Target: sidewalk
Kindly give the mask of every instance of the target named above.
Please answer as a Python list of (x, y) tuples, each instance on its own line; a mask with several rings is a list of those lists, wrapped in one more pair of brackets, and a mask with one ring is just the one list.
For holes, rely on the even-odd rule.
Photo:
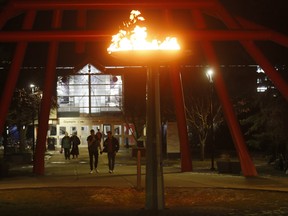
[[(78, 159), (65, 160), (64, 155), (59, 153), (59, 151), (49, 151), (46, 158), (45, 176), (36, 176), (32, 174), (32, 165), (13, 168), (10, 172), (21, 173), (7, 178), (0, 179), (0, 189), (26, 188), (59, 187), (97, 186), (102, 187), (137, 188), (137, 159), (131, 157), (131, 149), (121, 149), (116, 156), (115, 172), (111, 174), (108, 173), (107, 154), (99, 155), (99, 160), (98, 169), (100, 173), (89, 174), (89, 162), (88, 153), (86, 148), (80, 148), (80, 154)], [(243, 176), (237, 175), (218, 174), (217, 172), (197, 172), (197, 171), (181, 173), (180, 164), (179, 160), (164, 161), (163, 174), (165, 187), (217, 188), (246, 189), (278, 191), (283, 191), (288, 192), (288, 184), (287, 177), (263, 176), (247, 178)], [(142, 157), (141, 174), (141, 187), (145, 187), (145, 161)]]

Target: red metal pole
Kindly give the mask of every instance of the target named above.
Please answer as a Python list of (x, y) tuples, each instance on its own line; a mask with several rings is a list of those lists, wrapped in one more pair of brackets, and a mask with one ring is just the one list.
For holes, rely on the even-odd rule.
[[(288, 85), (275, 69), (269, 62), (268, 60), (263, 54), (256, 46), (252, 40), (248, 41), (244, 40), (246, 41), (240, 41), (241, 44), (252, 57), (261, 67), (277, 88), (288, 101)], [(219, 8), (221, 12), (221, 16), (223, 20), (228, 27), (232, 29), (240, 29), (242, 28), (233, 17), (231, 17), (227, 11), (219, 4)], [(287, 37), (275, 32), (273, 32), (270, 39), (275, 42), (279, 43), (281, 45), (288, 47), (288, 37)], [(246, 21), (241, 19), (239, 20), (242, 25), (247, 28), (254, 28), (258, 29), (262, 27), (261, 26), (253, 24), (252, 22), (244, 22)], [(261, 28), (263, 29), (267, 30), (267, 28)]]
[[(249, 154), (238, 122), (228, 95), (224, 80), (221, 75), (219, 71), (219, 65), (216, 54), (210, 41), (201, 42), (206, 56), (214, 71), (214, 82), (216, 91), (223, 107), (223, 109), (234, 143), (235, 147), (237, 151), (242, 171), (244, 176), (256, 176), (258, 175), (252, 160)], [(199, 11), (196, 10), (192, 12), (194, 17), (200, 23), (199, 27), (202, 28), (206, 27), (204, 19), (202, 15)]]
[(54, 30), (56, 31), (31, 31), (27, 32), (23, 31), (14, 31), (8, 32), (2, 31), (0, 35), (0, 41), (5, 42), (15, 42), (24, 41), (35, 42), (48, 41), (46, 42), (55, 41), (71, 42), (86, 41), (107, 41), (111, 40), (113, 33), (109, 34), (110, 33), (103, 33), (103, 31), (60, 31)]
[(267, 76), (268, 76), (276, 87), (282, 94), (286, 99), (287, 101), (288, 99), (288, 85), (280, 75), (275, 69), (269, 62), (268, 60), (263, 54), (256, 46), (252, 41), (243, 41), (242, 43), (245, 47), (245, 48), (249, 53), (261, 67), (264, 71)]
[[(192, 171), (192, 153), (189, 142), (188, 135), (185, 108), (185, 103), (182, 85), (181, 75), (180, 68), (174, 65), (171, 70), (170, 72), (171, 86), (172, 86), (174, 105), (176, 114), (178, 130), (178, 135), (180, 143), (181, 165), (181, 171), (184, 172)], [(171, 11), (166, 9), (163, 14), (166, 22), (167, 28), (169, 29), (173, 28), (172, 18)]]
[(249, 21), (241, 17), (236, 17), (237, 22), (245, 29), (264, 30), (268, 30), (272, 31), (271, 40), (276, 43), (282, 46), (287, 47), (288, 47), (288, 38), (287, 36), (280, 33), (274, 31), (258, 24), (256, 24), (251, 21)]
[[(268, 60), (252, 41), (243, 41), (242, 44), (259, 65), (260, 65), (265, 72), (266, 75), (271, 79), (274, 84), (284, 97), (288, 100), (288, 85), (285, 81), (275, 69), (269, 62)], [(283, 34), (274, 33), (273, 40), (275, 42), (281, 45), (288, 47), (288, 37), (281, 35)], [(263, 29), (264, 27), (255, 24), (251, 22), (247, 21), (243, 19), (237, 19), (240, 24), (246, 28), (259, 28)]]
[[(17, 45), (9, 72), (7, 80), (5, 83), (4, 91), (3, 91), (1, 99), (0, 114), (0, 135), (3, 132), (7, 114), (8, 114), (9, 107), (12, 99), (14, 90), (16, 86), (20, 71), (20, 68), (22, 64), (27, 46), (27, 42), (22, 42)], [(30, 29), (32, 28), (35, 17), (35, 12), (33, 11), (29, 11), (26, 15), (23, 25), (23, 29)]]
[(223, 107), (223, 110), (233, 139), (238, 155), (241, 166), (242, 171), (244, 176), (256, 176), (258, 175), (252, 160), (249, 154), (238, 122), (228, 95), (223, 78), (219, 72), (219, 65), (216, 58), (216, 55), (211, 44), (208, 42), (206, 42), (203, 47), (208, 59), (212, 64), (213, 70), (215, 71), (214, 82), (217, 93)]
[(2, 10), (0, 14), (0, 29), (2, 29), (4, 25), (5, 25), (7, 21), (12, 15), (13, 13), (13, 16), (15, 12), (10, 3), (10, 1)]
[(81, 0), (83, 1), (76, 0), (64, 1), (52, 0), (48, 1), (28, 0), (24, 1), (20, 0), (12, 1), (12, 5), (17, 9), (24, 9), (47, 10), (49, 9), (54, 10), (59, 9), (63, 10), (96, 9), (106, 9), (110, 10), (115, 9), (119, 10), (120, 9), (126, 10), (133, 9), (161, 9), (165, 8), (169, 9), (190, 8), (212, 8), (216, 5), (213, 1), (209, 0), (197, 0), (191, 1), (187, 0), (175, 1), (170, 0), (166, 1), (142, 1), (124, 0), (120, 1), (116, 0), (93, 0), (95, 1), (87, 0)]
[(175, 111), (177, 120), (179, 139), (180, 143), (181, 161), (181, 171), (183, 172), (187, 172), (192, 171), (192, 166), (191, 151), (188, 138), (187, 125), (186, 120), (185, 107), (185, 103), (184, 101), (181, 77), (180, 69), (174, 65), (171, 68), (170, 75), (172, 86), (172, 90), (174, 102)]
[[(94, 31), (89, 30), (85, 31), (78, 31), (72, 30), (70, 31), (31, 31), (27, 32), (23, 31), (16, 31), (10, 32), (6, 31), (2, 31), (0, 35), (0, 41), (6, 42), (23, 41), (39, 42), (44, 41), (63, 41), (67, 42), (90, 41), (109, 41), (115, 32)], [(266, 30), (253, 31), (251, 30), (236, 30), (232, 32), (228, 30), (194, 30), (181, 33), (180, 37), (185, 41), (185, 37), (191, 41), (201, 41), (205, 40), (214, 41), (228, 41), (251, 40), (272, 40), (275, 36), (272, 31)]]
[[(34, 164), (33, 171), (35, 174), (42, 175), (45, 173), (45, 162), (46, 140), (48, 128), (49, 117), (51, 105), (51, 99), (53, 95), (53, 89), (55, 89), (56, 79), (56, 69), (58, 50), (58, 42), (51, 42), (49, 48), (47, 63), (47, 68), (45, 78), (45, 83), (43, 91), (43, 97), (41, 103), (41, 107), (39, 119), (39, 130), (36, 147)], [(62, 13), (63, 12), (59, 11), (54, 12), (53, 27), (57, 28), (61, 26), (61, 21)]]
[(9, 72), (7, 80), (5, 84), (4, 90), (2, 94), (0, 110), (0, 134), (2, 134), (3, 133), (6, 120), (6, 118), (13, 95), (14, 90), (16, 86), (20, 71), (20, 68), (22, 64), (25, 53), (26, 48), (27, 46), (27, 42), (23, 42), (18, 44), (16, 50), (15, 50), (13, 59)]

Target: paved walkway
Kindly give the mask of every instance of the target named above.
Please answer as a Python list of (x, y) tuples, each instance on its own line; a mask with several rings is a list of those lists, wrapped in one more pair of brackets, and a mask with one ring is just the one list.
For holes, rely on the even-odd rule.
[[(46, 157), (45, 176), (36, 176), (32, 174), (32, 166), (22, 166), (14, 167), (10, 172), (16, 174), (6, 178), (0, 179), (0, 189), (24, 188), (47, 187), (69, 187), (88, 186), (111, 187), (135, 187), (139, 186), (144, 187), (145, 183), (145, 168), (144, 161), (142, 158), (141, 173), (141, 183), (137, 185), (137, 159), (131, 157), (131, 149), (123, 149), (119, 151), (116, 157), (116, 165), (114, 174), (108, 173), (107, 154), (100, 155), (98, 168), (100, 173), (89, 174), (88, 153), (86, 148), (80, 148), (80, 155), (78, 159), (65, 160), (64, 155), (59, 153), (59, 151), (49, 151)], [(270, 190), (275, 191), (283, 191), (288, 192), (288, 182), (287, 177), (261, 176), (248, 178), (238, 175), (219, 174), (216, 172), (199, 172), (195, 171), (182, 173), (180, 167), (179, 160), (165, 161), (163, 170), (164, 182), (164, 187), (193, 187), (222, 188), (245, 189)]]

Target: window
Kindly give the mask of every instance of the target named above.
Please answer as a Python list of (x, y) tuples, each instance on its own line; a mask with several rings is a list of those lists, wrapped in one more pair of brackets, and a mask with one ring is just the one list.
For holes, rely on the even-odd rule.
[(103, 74), (93, 66), (88, 64), (80, 70), (77, 74), (66, 77), (58, 77), (57, 88), (57, 97), (59, 106), (58, 113), (78, 113), (79, 116), (92, 115), (98, 115), (102, 112), (120, 112), (122, 108), (122, 77), (113, 75)]

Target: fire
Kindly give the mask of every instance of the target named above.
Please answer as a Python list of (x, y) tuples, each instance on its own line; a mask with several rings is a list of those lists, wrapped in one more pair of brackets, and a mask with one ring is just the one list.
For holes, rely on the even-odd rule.
[(150, 41), (147, 40), (148, 36), (147, 29), (148, 28), (139, 26), (137, 23), (142, 22), (145, 20), (141, 15), (140, 11), (136, 10), (132, 10), (130, 14), (130, 19), (127, 23), (123, 23), (123, 29), (119, 30), (117, 34), (112, 36), (112, 40), (110, 45), (107, 50), (110, 55), (113, 52), (121, 51), (134, 50), (180, 50), (180, 46), (178, 43), (177, 38), (173, 37), (168, 37), (162, 42), (156, 39), (153, 39)]

